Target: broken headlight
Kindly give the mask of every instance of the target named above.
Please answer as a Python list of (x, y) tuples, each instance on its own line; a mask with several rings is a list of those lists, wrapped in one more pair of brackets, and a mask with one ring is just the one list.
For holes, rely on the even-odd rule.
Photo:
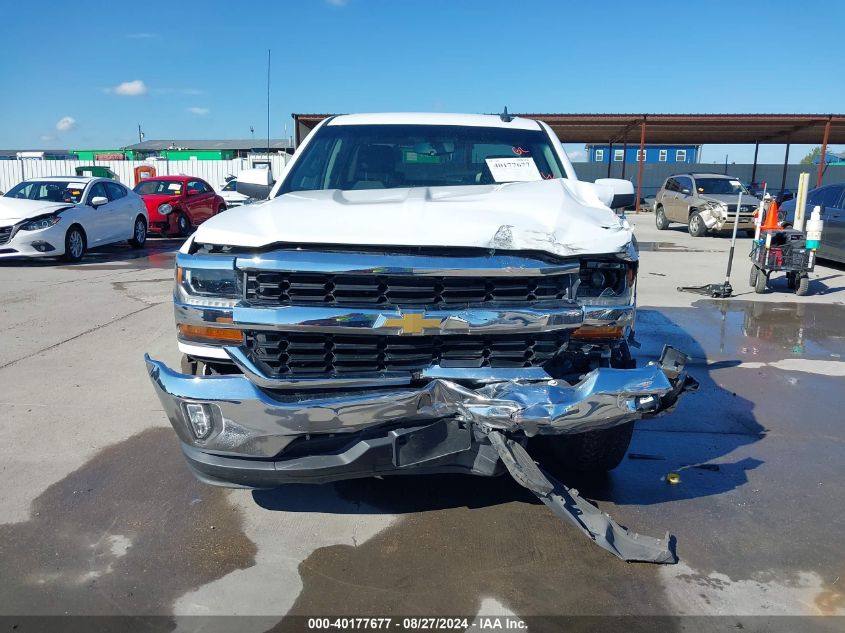
[(632, 265), (625, 262), (594, 260), (581, 261), (577, 298), (618, 297), (624, 295), (629, 285), (628, 279), (631, 275)]

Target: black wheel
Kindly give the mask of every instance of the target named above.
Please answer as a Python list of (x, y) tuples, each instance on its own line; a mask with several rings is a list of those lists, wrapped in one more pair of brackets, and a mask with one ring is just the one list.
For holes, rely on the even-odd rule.
[(596, 474), (606, 473), (619, 465), (629, 447), (634, 427), (633, 421), (615, 427), (564, 436), (549, 436), (544, 439), (554, 458), (559, 461), (559, 466), (564, 469)]
[(749, 284), (752, 288), (755, 287), (758, 277), (759, 271), (756, 265), (752, 264), (750, 273), (749, 278)]
[(86, 248), (86, 240), (84, 232), (77, 224), (69, 228), (66, 234), (65, 241), (65, 252), (62, 257), (65, 261), (72, 262), (78, 262), (83, 258)]
[(768, 277), (765, 271), (759, 270), (755, 283), (754, 289), (756, 294), (763, 294), (766, 289)]
[(797, 273), (793, 272), (787, 272), (786, 276), (788, 289), (796, 289)]
[(808, 275), (804, 274), (799, 278), (795, 287), (795, 294), (798, 296), (804, 296), (808, 293), (809, 287), (809, 279)]
[(180, 237), (186, 237), (190, 234), (191, 228), (191, 223), (188, 217), (183, 212), (179, 212), (176, 219), (176, 223), (177, 235)]
[(655, 218), (656, 228), (659, 230), (664, 230), (668, 229), (670, 224), (667, 218), (666, 219), (664, 208), (661, 206), (657, 206), (655, 213)]
[(689, 224), (688, 228), (689, 234), (693, 237), (703, 237), (706, 233), (707, 229), (703, 219), (698, 212), (692, 212), (689, 218)]
[(227, 206), (223, 205), (222, 205), (218, 208), (217, 213), (218, 214), (222, 213), (227, 210)]
[(145, 244), (147, 236), (147, 223), (143, 216), (138, 216), (135, 221), (133, 231), (133, 236), (129, 241), (130, 246), (135, 249), (143, 248)]

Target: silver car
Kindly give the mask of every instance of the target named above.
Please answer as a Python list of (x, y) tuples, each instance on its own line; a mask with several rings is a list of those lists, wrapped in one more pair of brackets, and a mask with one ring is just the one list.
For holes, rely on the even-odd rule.
[[(845, 183), (838, 183), (823, 186), (809, 191), (807, 195), (807, 203), (805, 207), (805, 219), (809, 219), (813, 208), (818, 205), (822, 207), (822, 219), (824, 223), (818, 257), (845, 263)], [(779, 218), (780, 223), (785, 226), (790, 226), (794, 223), (795, 199), (786, 202), (780, 207)]]
[(754, 231), (753, 214), (759, 204), (759, 199), (749, 193), (743, 184), (736, 178), (723, 174), (691, 173), (675, 175), (668, 178), (657, 193), (654, 205), (656, 226), (660, 230), (667, 230), (672, 222), (687, 224), (690, 235), (694, 237), (704, 236), (708, 231), (718, 231), (724, 229), (733, 229), (738, 199), (740, 204), (738, 230)]

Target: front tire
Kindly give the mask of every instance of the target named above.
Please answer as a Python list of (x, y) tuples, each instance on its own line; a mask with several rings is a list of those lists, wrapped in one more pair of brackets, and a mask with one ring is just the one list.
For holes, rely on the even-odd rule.
[(698, 212), (694, 212), (690, 215), (688, 228), (689, 234), (693, 237), (703, 237), (706, 233), (707, 229), (702, 217)]
[(614, 427), (576, 434), (545, 438), (550, 450), (562, 469), (570, 470), (593, 474), (603, 474), (617, 467), (623, 459), (630, 445), (634, 428), (634, 422), (628, 422)]
[(140, 249), (144, 247), (147, 236), (147, 223), (143, 216), (138, 216), (135, 221), (133, 232), (133, 236), (129, 241), (130, 246), (134, 249)]
[(765, 271), (759, 270), (756, 278), (755, 283), (754, 289), (756, 294), (762, 294), (765, 292), (768, 280), (768, 277)]
[(750, 273), (749, 278), (749, 283), (750, 287), (754, 288), (757, 282), (758, 276), (760, 272), (756, 265), (752, 264)]
[(665, 215), (665, 211), (662, 206), (658, 206), (655, 213), (655, 218), (656, 228), (659, 230), (667, 230), (670, 224), (668, 220)]
[(182, 238), (186, 237), (190, 234), (191, 228), (191, 223), (188, 217), (183, 212), (179, 212), (176, 219), (176, 232), (177, 236)]
[(84, 232), (77, 224), (69, 228), (65, 237), (65, 252), (62, 257), (65, 262), (79, 262), (84, 256), (86, 248), (86, 240)]

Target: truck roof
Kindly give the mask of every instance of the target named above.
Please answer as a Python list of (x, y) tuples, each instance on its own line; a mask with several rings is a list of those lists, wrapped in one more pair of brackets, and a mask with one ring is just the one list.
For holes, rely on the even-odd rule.
[(367, 113), (339, 115), (329, 120), (326, 125), (447, 125), (481, 127), (491, 127), (511, 129), (538, 130), (542, 129), (536, 120), (514, 117), (509, 121), (505, 121), (498, 115), (419, 112), (399, 112), (397, 113)]

